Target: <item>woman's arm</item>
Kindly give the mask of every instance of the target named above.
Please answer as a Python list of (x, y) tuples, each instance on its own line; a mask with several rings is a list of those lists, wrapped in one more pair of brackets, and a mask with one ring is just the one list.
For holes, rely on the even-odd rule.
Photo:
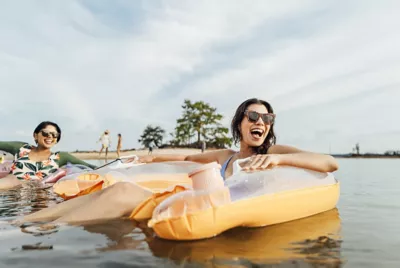
[(170, 161), (190, 161), (200, 163), (208, 163), (216, 161), (221, 164), (226, 159), (234, 152), (231, 150), (216, 150), (211, 152), (196, 154), (189, 155), (169, 154), (163, 154), (155, 155), (139, 156), (139, 162), (142, 163), (161, 162)]
[(163, 162), (170, 161), (185, 161), (186, 155), (172, 154), (161, 154), (159, 155), (151, 155), (139, 156), (139, 158), (138, 162), (141, 163)]
[(217, 162), (222, 165), (224, 161), (230, 157), (231, 155), (235, 153), (235, 151), (228, 149), (220, 149), (222, 150), (217, 150), (205, 153), (196, 154), (192, 155), (188, 155), (185, 159), (185, 161), (191, 161), (201, 163), (206, 163)]
[(12, 141), (4, 142), (0, 141), (0, 150), (3, 151), (7, 152), (13, 155), (17, 154), (18, 153), (20, 148), (25, 144), (27, 143), (23, 142), (17, 141)]
[(257, 155), (242, 169), (263, 169), (267, 168), (271, 166), (280, 165), (285, 165), (298, 167), (317, 171), (322, 172), (335, 172), (338, 168), (338, 164), (334, 157), (328, 155), (310, 152), (303, 151), (294, 147), (282, 145), (274, 145), (268, 150), (268, 154), (264, 155)]
[(72, 164), (78, 164), (83, 165), (89, 167), (93, 169), (97, 168), (97, 166), (90, 164), (77, 158), (66, 152), (60, 152), (59, 155), (60, 159), (59, 160), (59, 165), (60, 167), (65, 165), (69, 162)]
[(21, 181), (17, 179), (17, 177), (12, 174), (10, 174), (0, 179), (0, 190), (3, 190), (10, 189), (19, 185), (23, 183)]

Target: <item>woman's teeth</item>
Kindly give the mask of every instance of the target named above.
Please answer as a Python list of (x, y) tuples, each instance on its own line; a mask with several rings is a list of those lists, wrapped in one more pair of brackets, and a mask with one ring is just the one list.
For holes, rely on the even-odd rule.
[(54, 139), (45, 139), (45, 143), (48, 144), (52, 144), (53, 140)]
[(259, 129), (254, 129), (250, 131), (251, 135), (255, 138), (259, 138), (262, 137), (263, 133), (264, 133), (263, 130)]

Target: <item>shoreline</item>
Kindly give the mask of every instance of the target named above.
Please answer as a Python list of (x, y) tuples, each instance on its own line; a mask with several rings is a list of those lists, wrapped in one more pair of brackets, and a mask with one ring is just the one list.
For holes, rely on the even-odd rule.
[(400, 155), (374, 155), (376, 154), (372, 155), (367, 154), (363, 155), (332, 155), (333, 157), (338, 158), (372, 158), (376, 159), (380, 158), (385, 159), (393, 159), (400, 158)]
[[(201, 149), (185, 148), (166, 148), (162, 149), (153, 149), (152, 154), (172, 154), (177, 155), (175, 154), (189, 155), (201, 153)], [(386, 159), (393, 159), (400, 158), (400, 155), (368, 154), (362, 154), (358, 155), (352, 154), (330, 154), (336, 158), (364, 158), (379, 159), (377, 158)], [(104, 151), (99, 158), (99, 151), (87, 151), (79, 152), (68, 152), (72, 155), (82, 160), (106, 159)], [(148, 155), (149, 150), (145, 149), (138, 150), (127, 150), (121, 151), (121, 157), (132, 155), (143, 156)], [(117, 157), (116, 151), (108, 151), (108, 160), (112, 159), (116, 159)], [(208, 149), (204, 152), (209, 152), (215, 149)]]
[[(190, 155), (194, 154), (201, 153), (201, 149), (185, 148), (169, 148), (165, 149), (153, 149), (152, 154), (158, 155), (163, 154), (169, 154), (180, 155), (178, 154), (186, 155)], [(92, 151), (88, 152), (87, 151), (83, 152), (68, 152), (72, 155), (82, 160), (105, 159), (106, 159), (104, 151), (102, 153), (99, 157), (99, 151)], [(147, 149), (142, 149), (140, 150), (131, 150), (121, 151), (120, 156), (122, 157), (131, 155), (144, 156), (149, 154)], [(116, 151), (109, 151), (107, 159), (117, 159), (117, 155)], [(205, 151), (206, 152), (213, 151), (211, 148)]]

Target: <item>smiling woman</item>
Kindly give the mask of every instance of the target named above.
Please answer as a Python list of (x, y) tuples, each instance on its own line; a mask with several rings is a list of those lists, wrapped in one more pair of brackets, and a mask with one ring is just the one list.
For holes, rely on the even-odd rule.
[(49, 175), (57, 171), (59, 167), (64, 165), (68, 162), (75, 164), (80, 164), (94, 168), (94, 166), (77, 159), (66, 153), (54, 152), (56, 153), (51, 152), (51, 148), (59, 142), (61, 138), (61, 128), (55, 123), (46, 121), (39, 124), (35, 129), (33, 133), (33, 136), (36, 146), (21, 142), (0, 142), (0, 150), (8, 152), (14, 155), (14, 161), (9, 175), (0, 180), (0, 189), (5, 189), (20, 185), (23, 181), (36, 180), (40, 181)]
[(275, 118), (276, 116), (270, 103), (266, 101), (255, 98), (251, 98), (241, 103), (237, 109), (231, 123), (231, 129), (233, 138), (236, 144), (239, 144), (240, 150), (237, 152), (230, 149), (217, 150), (206, 153), (186, 156), (168, 155), (156, 155), (139, 157), (139, 161), (143, 163), (168, 161), (173, 160), (184, 160), (203, 163), (217, 162), (222, 165), (221, 174), (225, 180), (233, 174), (233, 164), (236, 160), (249, 159), (243, 169), (246, 170), (261, 170), (280, 165), (286, 165), (309, 169), (321, 172), (332, 172), (339, 168), (335, 159), (331, 156), (311, 152), (307, 152), (291, 146), (276, 144), (276, 138), (274, 130)]

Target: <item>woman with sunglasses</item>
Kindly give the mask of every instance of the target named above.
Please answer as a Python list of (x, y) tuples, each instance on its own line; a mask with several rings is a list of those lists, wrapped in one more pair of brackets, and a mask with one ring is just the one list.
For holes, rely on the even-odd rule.
[(234, 141), (240, 148), (238, 152), (230, 149), (215, 150), (211, 152), (186, 156), (174, 155), (143, 156), (139, 158), (139, 162), (146, 163), (178, 160), (179, 161), (183, 160), (204, 163), (217, 162), (222, 165), (221, 174), (224, 179), (229, 178), (232, 174), (234, 161), (240, 159), (250, 158), (242, 168), (243, 170), (260, 170), (279, 165), (288, 165), (323, 172), (331, 172), (337, 170), (338, 166), (337, 162), (332, 156), (308, 152), (286, 145), (277, 145), (274, 130), (275, 115), (272, 107), (268, 102), (253, 98), (245, 101), (238, 107), (231, 123), (231, 129)]
[(46, 121), (39, 124), (34, 130), (33, 135), (36, 145), (36, 146), (21, 142), (0, 142), (0, 150), (13, 154), (15, 157), (10, 174), (0, 180), (0, 189), (8, 189), (20, 185), (23, 181), (36, 180), (41, 180), (47, 176), (57, 171), (58, 168), (70, 162), (72, 164), (79, 164), (94, 168), (96, 167), (74, 157), (67, 153), (51, 152), (51, 148), (59, 142), (61, 138), (61, 128), (55, 123)]
[[(169, 161), (190, 161), (204, 163), (217, 162), (222, 165), (221, 173), (224, 179), (229, 179), (233, 172), (233, 162), (238, 159), (251, 158), (242, 169), (248, 170), (264, 169), (279, 165), (286, 165), (309, 169), (322, 172), (332, 172), (338, 169), (338, 164), (332, 156), (302, 151), (294, 147), (283, 145), (276, 145), (276, 138), (274, 132), (274, 123), (275, 117), (271, 105), (265, 101), (257, 99), (248, 99), (238, 107), (231, 124), (234, 141), (240, 143), (240, 148), (238, 152), (228, 149), (217, 150), (212, 152), (190, 155), (152, 155), (139, 158), (139, 162), (147, 163)], [(56, 219), (56, 222), (74, 222), (116, 218), (124, 216), (131, 213), (133, 209), (145, 199), (152, 195), (152, 193), (129, 182), (119, 182), (103, 190), (70, 200), (27, 216), (22, 221), (32, 221)]]

